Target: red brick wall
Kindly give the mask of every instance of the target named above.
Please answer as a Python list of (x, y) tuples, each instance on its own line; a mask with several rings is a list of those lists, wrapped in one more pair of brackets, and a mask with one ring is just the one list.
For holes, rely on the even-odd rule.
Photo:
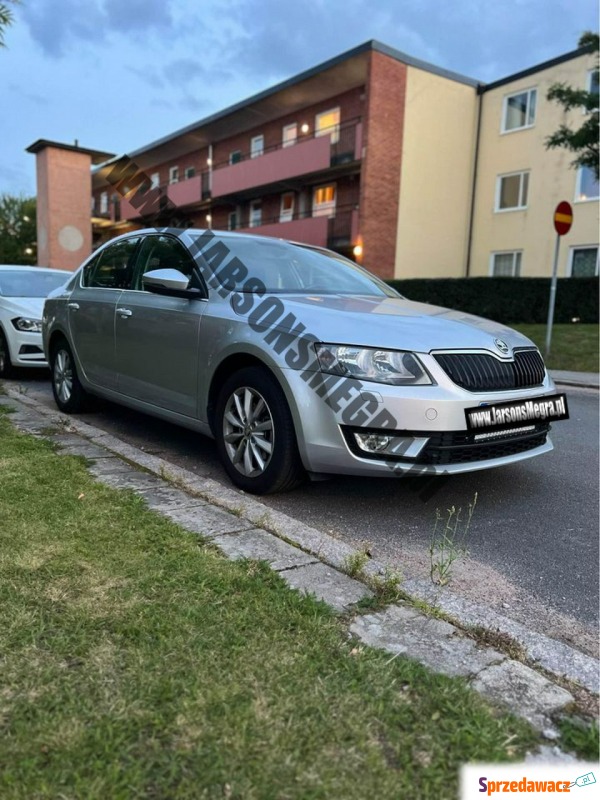
[(366, 148), (361, 179), (360, 232), (363, 243), (362, 263), (369, 269), (384, 278), (393, 278), (394, 274), (400, 185), (400, 175), (406, 83), (406, 66), (383, 54), (372, 52), (370, 57), (369, 76), (367, 88), (367, 110), (364, 122), (364, 144)]
[(52, 147), (47, 147), (36, 154), (37, 188), (37, 214), (38, 264), (73, 272), (91, 252), (92, 238), (90, 215), (91, 165), (91, 155)]

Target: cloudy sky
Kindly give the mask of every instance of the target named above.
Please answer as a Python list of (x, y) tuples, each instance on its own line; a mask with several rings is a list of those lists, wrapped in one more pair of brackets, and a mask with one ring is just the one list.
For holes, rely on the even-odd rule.
[(372, 38), (419, 58), (484, 81), (491, 81), (573, 49), (582, 30), (597, 28), (597, 0), (341, 0), (169, 0), (23, 0), (15, 14), (15, 25), (6, 32), (7, 49), (0, 49), (0, 193), (35, 193), (34, 157), (23, 150), (39, 137), (72, 143), (76, 138), (82, 146), (118, 153), (127, 152)]

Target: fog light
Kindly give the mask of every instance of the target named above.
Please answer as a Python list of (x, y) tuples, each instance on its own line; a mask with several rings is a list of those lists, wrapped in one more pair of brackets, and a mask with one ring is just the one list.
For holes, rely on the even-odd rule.
[(392, 440), (391, 436), (376, 434), (368, 434), (354, 433), (357, 443), (361, 449), (367, 452), (380, 452), (386, 449)]

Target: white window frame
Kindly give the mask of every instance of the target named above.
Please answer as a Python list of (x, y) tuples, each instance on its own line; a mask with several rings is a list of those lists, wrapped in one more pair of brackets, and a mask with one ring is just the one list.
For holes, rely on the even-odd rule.
[[(295, 192), (286, 192), (281, 195), (280, 206), (280, 211), (279, 222), (287, 222), (292, 221), (294, 215), (295, 207)], [(292, 201), (290, 210), (284, 210), (284, 198), (290, 198), (291, 197)]]
[[(501, 125), (501, 134), (508, 134), (531, 128), (535, 126), (538, 109), (538, 96), (537, 87), (534, 86), (516, 91), (510, 93), (504, 96), (503, 101)], [(536, 96), (536, 103), (533, 121), (522, 126), (511, 128), (506, 128), (508, 105), (508, 101), (512, 98), (523, 94), (527, 94), (526, 119), (528, 118), (531, 104), (531, 94), (535, 92)]]
[[(330, 136), (331, 144), (339, 142), (340, 135), (341, 115), (341, 108), (338, 106), (319, 113), (315, 115), (315, 126), (314, 135), (315, 137), (326, 136)], [(319, 119), (336, 112), (338, 115), (338, 123), (323, 130), (319, 130)]]
[(104, 214), (108, 213), (108, 192), (102, 192), (100, 195), (100, 204), (99, 213)]
[[(292, 146), (296, 144), (298, 139), (298, 126), (297, 121), (283, 126), (282, 129), (282, 147), (284, 148)], [(286, 139), (286, 133), (293, 130), (294, 134), (292, 138)]]
[(151, 177), (151, 183), (150, 187), (151, 189), (155, 189), (159, 187), (160, 183), (160, 176), (158, 172), (156, 172), (151, 174), (150, 179)]
[[(262, 224), (262, 204), (261, 200), (255, 200), (250, 202), (249, 215), (249, 227), (251, 228), (260, 227)], [(259, 217), (258, 221), (253, 220), (253, 215), (255, 212), (259, 212)]]
[[(331, 217), (335, 216), (337, 197), (337, 185), (334, 183), (327, 183), (326, 184), (322, 184), (313, 187), (312, 194), (312, 217), (318, 217), (322, 216), (327, 217)], [(334, 191), (334, 198), (332, 202), (321, 203), (317, 206), (315, 203), (315, 197), (318, 190), (329, 187), (333, 185)]]
[(596, 261), (595, 276), (599, 276), (599, 269), (600, 247), (597, 243), (591, 244), (581, 244), (569, 247), (569, 254), (567, 266), (567, 277), (573, 277), (572, 271), (575, 251), (591, 249), (596, 249)]
[[(242, 155), (241, 149), (237, 149), (229, 152), (229, 165), (235, 165), (239, 163), (243, 160)], [(236, 154), (239, 154), (239, 157), (237, 161), (234, 161), (233, 158)]]
[(179, 166), (173, 166), (169, 168), (169, 185), (175, 184), (179, 182)]
[(600, 186), (599, 189), (599, 194), (593, 197), (581, 197), (581, 187), (583, 170), (587, 167), (578, 167), (576, 175), (576, 182), (574, 202), (577, 203), (581, 203), (598, 202), (600, 198)]
[(264, 136), (265, 135), (262, 134), (251, 137), (250, 156), (252, 158), (256, 158), (262, 156), (264, 153)]
[[(494, 209), (495, 213), (506, 213), (516, 211), (521, 211), (527, 209), (528, 205), (527, 203), (530, 191), (530, 170), (520, 170), (514, 172), (501, 174), (497, 176), (496, 184), (495, 205)], [(500, 208), (501, 187), (503, 179), (517, 176), (521, 176), (519, 191), (519, 205), (506, 208)], [(523, 195), (523, 176), (528, 174), (527, 185), (527, 199), (525, 203), (522, 203)]]
[[(192, 178), (195, 177), (196, 173), (195, 167), (191, 166), (189, 166), (185, 168), (184, 173), (184, 177), (187, 181), (188, 180)], [(191, 172), (193, 174), (188, 174)]]
[[(523, 249), (517, 249), (515, 250), (510, 250), (492, 251), (490, 255), (489, 266), (488, 273), (490, 277), (521, 277), (523, 264)], [(505, 276), (495, 275), (494, 270), (496, 256), (505, 256), (510, 254), (512, 257), (512, 272), (510, 276)], [(517, 258), (519, 259), (518, 270), (517, 269)]]

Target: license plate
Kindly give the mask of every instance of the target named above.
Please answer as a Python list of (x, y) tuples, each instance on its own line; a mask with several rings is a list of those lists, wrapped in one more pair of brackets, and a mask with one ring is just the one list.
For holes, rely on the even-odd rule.
[(466, 423), (469, 430), (483, 433), (513, 429), (518, 425), (529, 426), (541, 423), (564, 420), (569, 418), (566, 394), (557, 394), (548, 396), (531, 398), (465, 409)]

